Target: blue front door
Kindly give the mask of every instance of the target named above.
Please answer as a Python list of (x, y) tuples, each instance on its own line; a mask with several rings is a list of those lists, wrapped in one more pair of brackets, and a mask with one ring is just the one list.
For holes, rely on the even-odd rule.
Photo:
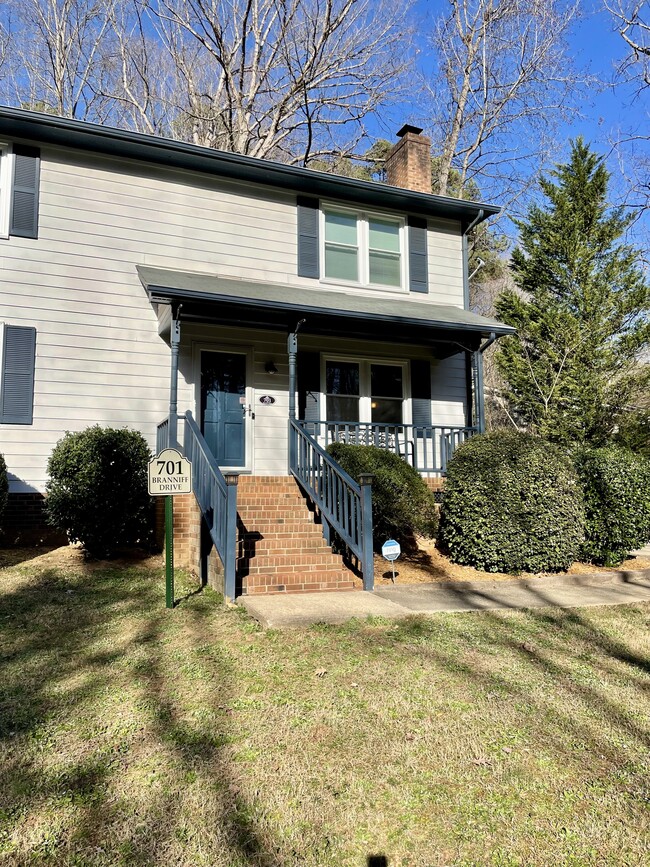
[(201, 356), (201, 420), (203, 435), (219, 466), (234, 467), (244, 467), (246, 462), (245, 446), (246, 390), (246, 356), (242, 354), (223, 352), (203, 352)]

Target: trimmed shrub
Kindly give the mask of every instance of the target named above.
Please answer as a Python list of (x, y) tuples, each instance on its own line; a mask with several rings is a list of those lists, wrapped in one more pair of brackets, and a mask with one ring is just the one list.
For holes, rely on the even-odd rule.
[(454, 562), (492, 572), (515, 573), (566, 570), (576, 558), (584, 537), (584, 511), (580, 486), (570, 459), (555, 446), (537, 437), (512, 431), (497, 431), (472, 438), (458, 448), (448, 466), (440, 523), (439, 546)]
[(356, 481), (362, 473), (372, 473), (374, 477), (372, 486), (374, 545), (379, 549), (387, 538), (392, 537), (409, 547), (413, 545), (415, 534), (431, 537), (435, 535), (437, 527), (437, 512), (433, 495), (415, 469), (394, 453), (375, 446), (352, 445), (341, 443), (331, 443), (327, 450), (346, 472)]
[(46, 508), (49, 522), (67, 533), (69, 539), (74, 542), (80, 542), (91, 556), (102, 558), (109, 557), (117, 549), (124, 546), (148, 543), (151, 535), (152, 504), (147, 487), (149, 448), (141, 434), (133, 430), (106, 428), (96, 425), (78, 433), (67, 433), (56, 445), (49, 460)]
[(625, 448), (610, 446), (594, 449), (582, 446), (574, 454), (574, 461), (583, 489), (586, 518), (585, 541), (581, 549), (581, 556), (584, 560), (607, 566), (615, 566), (621, 563), (630, 552), (650, 542), (650, 460)]
[(2, 527), (2, 519), (8, 500), (8, 480), (6, 463), (2, 454), (0, 454), (0, 530)]

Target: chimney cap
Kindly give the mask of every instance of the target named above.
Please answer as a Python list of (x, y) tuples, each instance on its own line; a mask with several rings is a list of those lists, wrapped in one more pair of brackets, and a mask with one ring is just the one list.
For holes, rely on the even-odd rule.
[(413, 133), (417, 135), (421, 134), (423, 131), (422, 129), (407, 123), (397, 132), (397, 137), (401, 138), (408, 133)]

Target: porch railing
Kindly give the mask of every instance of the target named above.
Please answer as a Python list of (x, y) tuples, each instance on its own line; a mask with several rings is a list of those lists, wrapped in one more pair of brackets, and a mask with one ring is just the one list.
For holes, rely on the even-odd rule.
[[(206, 529), (222, 563), (224, 571), (224, 594), (230, 601), (235, 598), (236, 587), (235, 582), (237, 526), (237, 474), (228, 474), (225, 478), (218, 466), (190, 411), (180, 418), (184, 419), (183, 452), (192, 464), (192, 488), (203, 517)], [(158, 451), (168, 445), (169, 419), (158, 424), (157, 439)]]
[(330, 529), (335, 532), (360, 564), (363, 577), (364, 590), (373, 590), (374, 583), (371, 476), (361, 476), (360, 483), (355, 482), (331, 457), (306, 430), (306, 423), (292, 420), (289, 424), (289, 465), (290, 471), (318, 509), (323, 520), (326, 539), (330, 542)]
[(340, 442), (363, 445), (373, 445), (393, 451), (413, 466), (419, 473), (446, 473), (447, 464), (457, 447), (463, 442), (478, 432), (478, 428), (455, 426), (323, 421), (303, 421), (304, 430), (324, 449), (332, 442)]

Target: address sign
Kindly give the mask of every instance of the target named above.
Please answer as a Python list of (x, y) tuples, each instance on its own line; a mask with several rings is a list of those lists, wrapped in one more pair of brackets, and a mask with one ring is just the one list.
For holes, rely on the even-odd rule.
[(163, 450), (149, 462), (148, 485), (149, 495), (156, 496), (192, 493), (192, 475), (191, 462), (175, 449), (168, 448)]

